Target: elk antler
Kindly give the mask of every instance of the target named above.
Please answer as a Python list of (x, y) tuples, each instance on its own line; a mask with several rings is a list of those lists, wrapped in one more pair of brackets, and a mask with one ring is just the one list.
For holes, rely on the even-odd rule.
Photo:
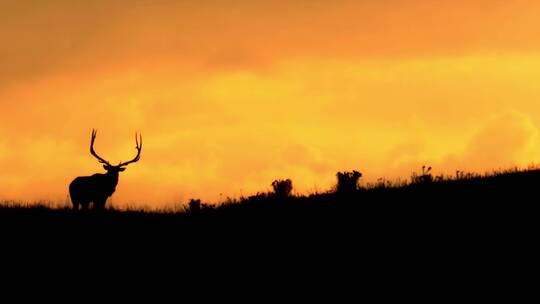
[(92, 131), (92, 135), (90, 149), (90, 153), (100, 161), (98, 162), (111, 166), (110, 163), (99, 156), (97, 154), (94, 149), (94, 144), (97, 133), (97, 132), (94, 128)]
[(137, 162), (140, 158), (140, 156), (142, 148), (142, 136), (143, 135), (139, 134), (139, 138), (136, 133), (135, 135), (136, 145), (137, 152), (138, 150), (136, 157), (130, 161), (126, 162), (123, 162), (118, 165), (118, 167), (122, 167), (127, 165), (131, 163)]

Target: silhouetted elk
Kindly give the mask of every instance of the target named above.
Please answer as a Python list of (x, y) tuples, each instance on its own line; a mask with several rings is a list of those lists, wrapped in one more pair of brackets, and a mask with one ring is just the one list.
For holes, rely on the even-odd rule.
[(91, 176), (82, 176), (74, 179), (69, 186), (69, 190), (72, 203), (75, 210), (79, 210), (79, 204), (85, 211), (92, 201), (94, 209), (100, 210), (104, 208), (106, 201), (115, 191), (118, 182), (119, 172), (125, 171), (124, 167), (131, 163), (137, 162), (140, 158), (142, 147), (142, 136), (135, 135), (137, 154), (131, 161), (125, 162), (121, 162), (115, 166), (110, 164), (109, 162), (98, 156), (94, 149), (94, 142), (97, 134), (96, 130), (93, 130), (91, 139), (90, 152), (93, 156), (97, 158), (100, 163), (104, 164), (103, 168), (108, 172), (104, 174), (95, 174)]
[(357, 171), (352, 171), (354, 172), (338, 172), (336, 176), (337, 176), (338, 182), (337, 181), (336, 191), (339, 193), (350, 193), (356, 191), (359, 187), (358, 182), (360, 178), (362, 175), (361, 173)]
[(291, 193), (293, 188), (292, 182), (289, 178), (285, 180), (274, 180), (271, 185), (273, 186), (275, 196), (280, 198), (284, 198), (289, 197)]

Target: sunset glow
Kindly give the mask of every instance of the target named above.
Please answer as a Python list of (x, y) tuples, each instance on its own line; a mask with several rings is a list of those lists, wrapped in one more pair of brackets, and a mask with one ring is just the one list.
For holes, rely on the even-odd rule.
[(307, 1), (178, 1), (68, 1), (5, 1), (0, 6), (0, 199), (66, 201), (68, 183), (75, 177), (104, 171), (89, 153), (91, 129), (99, 129), (95, 149), (114, 164), (134, 157), (134, 133), (142, 132), (144, 143), (141, 160), (122, 173), (112, 202), (161, 206), (183, 202), (192, 197), (214, 202), (268, 190), (274, 178), (292, 178), (296, 194), (328, 190), (335, 182), (335, 172), (356, 169), (364, 173), (363, 183), (383, 178), (407, 178), (425, 164), (433, 166), (435, 174), (454, 174), (456, 170), (480, 172), (540, 162), (540, 20), (540, 1), (467, 0)]

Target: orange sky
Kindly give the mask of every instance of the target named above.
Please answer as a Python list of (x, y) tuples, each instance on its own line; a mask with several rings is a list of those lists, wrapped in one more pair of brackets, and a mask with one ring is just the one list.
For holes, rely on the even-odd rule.
[(424, 163), (433, 166), (436, 174), (458, 170), (482, 171), (514, 165), (526, 165), (540, 161), (538, 131), (540, 127), (540, 1), (467, 0), (300, 1), (165, 1), (43, 1), (7, 0), (0, 3), (0, 199), (34, 200), (39, 199), (66, 200), (68, 183), (76, 176), (104, 171), (88, 151), (91, 129), (99, 129), (96, 150), (111, 162), (129, 159), (135, 153), (133, 132), (142, 131), (145, 144), (140, 162), (129, 166), (122, 175), (112, 203), (146, 204), (163, 206), (196, 197), (216, 202), (227, 196), (236, 197), (270, 189), (270, 183), (277, 178), (291, 178), (298, 193), (327, 190), (334, 183), (336, 171), (359, 169), (369, 182), (382, 176), (407, 178)]

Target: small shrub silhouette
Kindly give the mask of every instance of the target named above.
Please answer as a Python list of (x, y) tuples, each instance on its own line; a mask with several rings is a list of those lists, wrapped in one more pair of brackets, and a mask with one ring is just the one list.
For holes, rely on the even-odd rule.
[(422, 166), (422, 174), (420, 175), (415, 174), (417, 173), (413, 173), (411, 179), (413, 184), (420, 184), (429, 183), (433, 182), (433, 177), (431, 173), (432, 167), (428, 167), (426, 170), (426, 166)]
[(336, 174), (337, 178), (336, 192), (341, 193), (348, 193), (353, 192), (359, 189), (359, 185), (358, 184), (359, 180), (362, 175), (361, 173), (355, 170), (351, 172), (339, 172)]
[(199, 199), (190, 199), (190, 200), (188, 203), (187, 211), (191, 213), (195, 213), (200, 212), (201, 208), (201, 200)]
[(274, 196), (282, 198), (289, 197), (292, 191), (293, 187), (291, 179), (287, 179), (285, 180), (274, 180), (271, 185), (272, 185), (274, 192)]
[(201, 199), (193, 199), (193, 198), (189, 200), (188, 204), (185, 208), (185, 212), (195, 214), (208, 211), (212, 209), (215, 209), (215, 207), (216, 206), (205, 203), (201, 203)]
[(378, 189), (382, 189), (391, 188), (393, 185), (394, 184), (390, 181), (384, 178), (378, 178), (377, 182), (371, 187)]

